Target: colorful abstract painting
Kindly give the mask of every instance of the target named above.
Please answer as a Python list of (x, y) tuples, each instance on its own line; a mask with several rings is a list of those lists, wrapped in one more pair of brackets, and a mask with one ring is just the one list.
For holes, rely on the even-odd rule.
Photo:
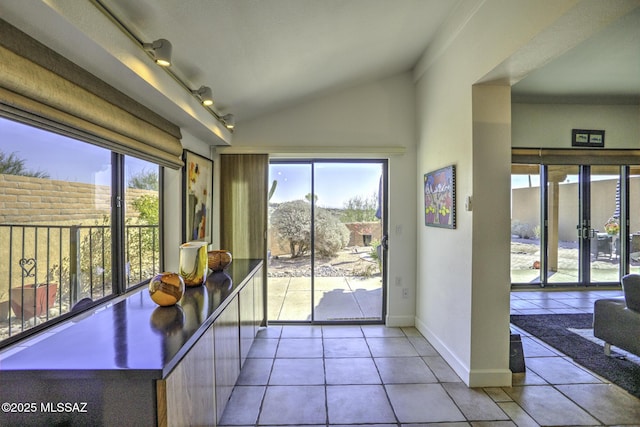
[(186, 150), (184, 152), (184, 171), (183, 169), (184, 181), (183, 191), (184, 197), (184, 205), (183, 222), (184, 226), (183, 237), (183, 242), (194, 241), (204, 241), (210, 243), (212, 242), (211, 230), (213, 170), (213, 162), (206, 158)]
[(455, 168), (453, 165), (432, 172), (426, 173), (424, 177), (425, 225), (430, 226), (450, 228), (455, 228)]

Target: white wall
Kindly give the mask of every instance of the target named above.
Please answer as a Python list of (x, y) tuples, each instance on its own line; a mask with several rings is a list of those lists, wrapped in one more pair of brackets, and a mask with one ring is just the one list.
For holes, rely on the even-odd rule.
[(589, 129), (605, 131), (605, 148), (611, 149), (638, 148), (640, 144), (640, 105), (595, 105), (573, 104), (531, 104), (519, 103), (512, 105), (513, 125), (513, 147), (558, 148), (571, 148), (571, 129)]
[[(418, 258), (416, 325), (469, 386), (497, 386), (510, 384), (511, 374), (508, 368), (509, 324), (509, 198), (511, 111), (508, 85), (578, 43), (614, 17), (606, 15), (607, 7), (603, 3), (584, 1), (510, 1), (488, 0), (481, 2), (463, 0), (416, 67), (417, 97), (418, 167), (416, 179), (421, 180), (424, 173), (453, 163), (457, 168), (457, 230), (424, 227), (422, 212), (418, 212), (417, 254)], [(473, 196), (473, 212), (464, 211), (465, 196)], [(419, 202), (423, 197), (421, 189), (416, 195)], [(485, 86), (474, 86), (481, 82), (490, 83)]]
[[(373, 82), (330, 93), (276, 113), (246, 122), (239, 122), (232, 146), (219, 152), (268, 152), (272, 157), (323, 158), (389, 158), (389, 251), (387, 324), (397, 326), (413, 325), (415, 313), (415, 273), (416, 269), (415, 246), (415, 221), (416, 201), (414, 196), (416, 188), (414, 88), (410, 72)], [(409, 298), (402, 298), (402, 290), (408, 288)]]

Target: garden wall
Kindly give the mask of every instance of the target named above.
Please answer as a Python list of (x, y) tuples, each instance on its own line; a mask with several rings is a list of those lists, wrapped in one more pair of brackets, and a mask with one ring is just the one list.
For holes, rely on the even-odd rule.
[[(105, 215), (109, 215), (111, 190), (108, 186), (11, 175), (0, 174), (0, 224), (39, 224), (48, 225), (93, 224), (96, 220), (101, 221)], [(130, 206), (132, 201), (143, 194), (158, 194), (152, 191), (128, 188), (126, 192), (127, 212), (127, 218), (138, 217), (138, 212)]]
[[(592, 181), (591, 228), (604, 232), (604, 225), (613, 214), (616, 207), (616, 191), (617, 179), (612, 180)], [(565, 183), (560, 185), (559, 208), (559, 240), (572, 242), (577, 240), (578, 202), (578, 183)], [(512, 189), (512, 210), (511, 215), (512, 221), (516, 221), (533, 226), (539, 225), (540, 221), (539, 194), (539, 187)], [(630, 233), (640, 232), (640, 192), (640, 177), (632, 177), (630, 181), (630, 192), (631, 196), (630, 205)]]

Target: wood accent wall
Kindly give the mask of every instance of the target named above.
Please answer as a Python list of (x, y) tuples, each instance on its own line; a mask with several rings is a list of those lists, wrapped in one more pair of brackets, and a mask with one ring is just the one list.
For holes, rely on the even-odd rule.
[(165, 380), (157, 380), (158, 425), (162, 427), (167, 426), (196, 425), (207, 425), (212, 426), (216, 424), (216, 409), (214, 359), (214, 337), (213, 326), (211, 326)]
[(221, 248), (231, 251), (234, 258), (241, 258), (266, 259), (267, 202), (267, 192), (269, 159), (267, 154), (222, 154), (220, 158), (221, 170), (220, 174), (221, 208), (220, 222), (221, 238)]

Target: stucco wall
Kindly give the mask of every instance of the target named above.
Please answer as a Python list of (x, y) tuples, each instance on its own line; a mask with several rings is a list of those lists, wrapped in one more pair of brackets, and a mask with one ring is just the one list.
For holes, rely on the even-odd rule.
[[(559, 185), (559, 240), (573, 242), (577, 241), (576, 232), (576, 227), (578, 223), (578, 183), (567, 183)], [(591, 204), (591, 228), (604, 232), (604, 225), (614, 213), (616, 204), (616, 192), (617, 180), (604, 180), (602, 181), (592, 181), (591, 186), (591, 198), (599, 202)], [(539, 187), (532, 187), (512, 189), (512, 210), (511, 219), (534, 226), (540, 224), (539, 214), (540, 208)], [(630, 232), (640, 232), (640, 197), (636, 196), (640, 193), (640, 177), (632, 177), (630, 181), (630, 210), (631, 214), (630, 221)]]
[[(89, 225), (102, 220), (104, 216), (110, 214), (111, 196), (111, 188), (107, 186), (30, 177), (0, 174), (0, 224), (41, 224), (48, 225), (75, 224)], [(132, 207), (132, 201), (144, 194), (158, 194), (144, 190), (128, 188), (126, 192), (126, 201), (127, 205), (126, 214), (128, 218), (134, 218), (138, 216), (138, 212)]]

